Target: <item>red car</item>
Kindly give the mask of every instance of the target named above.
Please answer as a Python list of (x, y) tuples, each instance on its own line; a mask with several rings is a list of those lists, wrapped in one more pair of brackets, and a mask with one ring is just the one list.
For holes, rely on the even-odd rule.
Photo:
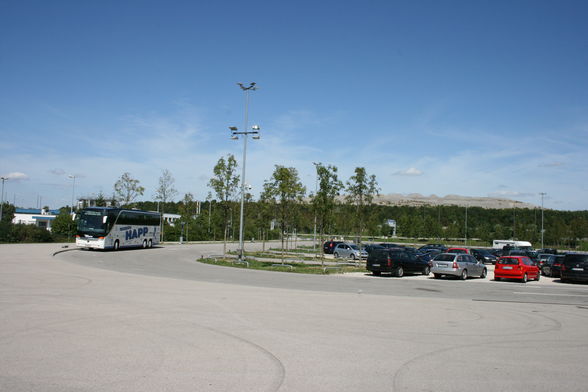
[(494, 276), (496, 281), (504, 279), (517, 279), (524, 283), (531, 279), (538, 281), (540, 280), (540, 271), (538, 267), (534, 265), (531, 259), (525, 256), (505, 256), (499, 258), (495, 266)]

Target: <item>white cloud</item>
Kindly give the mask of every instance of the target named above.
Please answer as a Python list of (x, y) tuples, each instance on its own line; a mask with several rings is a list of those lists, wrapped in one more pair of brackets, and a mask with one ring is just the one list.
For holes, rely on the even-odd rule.
[(400, 176), (419, 176), (423, 175), (423, 172), (420, 170), (413, 167), (403, 170), (400, 170), (393, 173), (393, 175)]
[(28, 180), (29, 178), (30, 177), (26, 174), (21, 172), (11, 172), (4, 176), (3, 177), (9, 180), (17, 181), (24, 180)]

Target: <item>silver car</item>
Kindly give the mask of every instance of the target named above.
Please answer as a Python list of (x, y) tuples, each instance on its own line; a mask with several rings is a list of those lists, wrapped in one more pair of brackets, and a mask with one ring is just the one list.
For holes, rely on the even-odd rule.
[(333, 251), (334, 258), (350, 258), (355, 260), (358, 259), (367, 259), (368, 255), (367, 251), (364, 249), (360, 249), (357, 245), (348, 243), (341, 243), (337, 244)]
[(465, 280), (470, 276), (478, 276), (484, 279), (487, 275), (487, 269), (483, 262), (478, 261), (474, 256), (467, 254), (442, 253), (436, 256), (432, 261), (432, 266), (431, 271), (436, 279), (437, 279), (444, 275), (448, 276), (450, 275), (459, 277), (463, 280)]

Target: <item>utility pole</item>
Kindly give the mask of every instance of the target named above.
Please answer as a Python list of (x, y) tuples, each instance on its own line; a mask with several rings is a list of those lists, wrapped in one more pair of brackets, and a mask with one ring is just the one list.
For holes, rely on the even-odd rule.
[(541, 197), (541, 248), (544, 249), (544, 196), (546, 195), (545, 191), (540, 193)]
[(6, 177), (0, 177), (0, 178), (2, 182), (1, 196), (0, 207), (0, 221), (2, 221), (3, 213), (4, 195), (4, 184), (7, 179), (8, 181), (8, 178)]
[(249, 92), (257, 89), (255, 82), (251, 82), (249, 86), (245, 86), (241, 83), (238, 84), (245, 94), (244, 131), (238, 131), (238, 128), (233, 126), (229, 127), (231, 131), (233, 140), (238, 140), (238, 135), (242, 135), (244, 140), (243, 149), (242, 171), (241, 186), (240, 216), (239, 239), (239, 253), (238, 262), (244, 262), (244, 241), (243, 237), (244, 223), (244, 210), (245, 188), (246, 164), (247, 143), (248, 135), (253, 135), (252, 138), (256, 140), (260, 138), (259, 133), (260, 127), (257, 125), (252, 126), (252, 130), (248, 131), (248, 118), (249, 96)]

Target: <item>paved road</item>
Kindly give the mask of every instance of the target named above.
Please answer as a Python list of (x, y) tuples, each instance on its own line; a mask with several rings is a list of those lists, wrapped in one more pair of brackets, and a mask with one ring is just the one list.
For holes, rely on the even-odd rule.
[(70, 251), (51, 256), (59, 245), (0, 245), (0, 391), (436, 391), (584, 391), (588, 311), (588, 285), (570, 285), (547, 279), (526, 284), (474, 279), (466, 281), (436, 280), (418, 276), (401, 278), (375, 277), (360, 273), (349, 276), (313, 276), (226, 268), (196, 263), (198, 256), (221, 252), (219, 245), (175, 245), (156, 249), (113, 252)]

